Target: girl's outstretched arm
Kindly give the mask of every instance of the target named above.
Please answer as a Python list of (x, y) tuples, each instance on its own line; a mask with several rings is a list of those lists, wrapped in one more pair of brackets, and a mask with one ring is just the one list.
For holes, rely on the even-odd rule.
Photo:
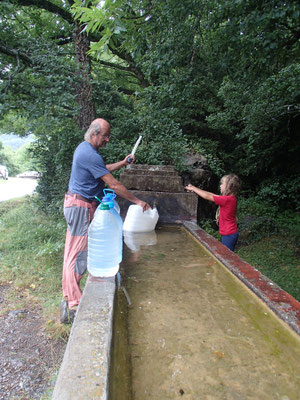
[(185, 185), (184, 189), (190, 191), (188, 192), (193, 192), (195, 193), (204, 199), (207, 200), (214, 202), (213, 196), (217, 196), (215, 194), (205, 191), (190, 184), (186, 186)]

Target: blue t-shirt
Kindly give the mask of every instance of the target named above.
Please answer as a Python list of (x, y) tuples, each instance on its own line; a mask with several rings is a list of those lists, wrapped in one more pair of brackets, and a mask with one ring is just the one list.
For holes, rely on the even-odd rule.
[(74, 153), (71, 174), (69, 184), (69, 191), (80, 195), (91, 200), (95, 200), (94, 196), (101, 198), (103, 194), (104, 183), (101, 177), (111, 172), (107, 170), (107, 169), (103, 159), (96, 149), (89, 142), (85, 141), (78, 145)]

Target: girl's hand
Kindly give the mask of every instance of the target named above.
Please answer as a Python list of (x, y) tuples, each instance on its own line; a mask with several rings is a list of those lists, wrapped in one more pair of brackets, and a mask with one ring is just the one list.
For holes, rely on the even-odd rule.
[(214, 194), (206, 191), (202, 189), (196, 187), (196, 186), (190, 184), (184, 187), (188, 192), (192, 192), (206, 200), (208, 200), (214, 202), (214, 197), (212, 196), (216, 196)]
[(190, 184), (186, 186), (185, 185), (184, 189), (190, 192), (194, 192), (193, 191), (194, 186)]

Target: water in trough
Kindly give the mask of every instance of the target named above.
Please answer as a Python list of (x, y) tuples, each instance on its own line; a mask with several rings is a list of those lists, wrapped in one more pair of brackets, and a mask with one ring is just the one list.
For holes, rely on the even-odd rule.
[(182, 228), (161, 227), (156, 230), (155, 240), (151, 238), (149, 247), (140, 243), (135, 246), (125, 247), (124, 258), (121, 268), (123, 278), (122, 285), (126, 286), (131, 304), (130, 306), (122, 290), (118, 291), (113, 343), (110, 388), (110, 399), (115, 400), (166, 400), (171, 399), (206, 400), (246, 400), (295, 400), (299, 398), (300, 388), (300, 338), (244, 285), (211, 255)]

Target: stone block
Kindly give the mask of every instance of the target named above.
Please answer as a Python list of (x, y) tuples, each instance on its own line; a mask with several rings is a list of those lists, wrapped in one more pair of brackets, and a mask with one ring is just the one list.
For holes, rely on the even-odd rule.
[[(157, 192), (143, 191), (133, 191), (132, 192), (136, 197), (149, 203), (151, 207), (156, 206), (159, 216), (158, 224), (178, 224), (182, 221), (186, 220), (195, 221), (197, 220), (197, 212), (198, 198), (195, 194), (182, 192), (182, 193)], [(128, 208), (132, 203), (119, 197), (117, 198), (121, 211), (121, 216), (125, 219)]]
[(141, 165), (130, 165), (123, 170), (120, 176), (120, 181), (125, 185), (127, 189), (132, 190), (148, 191), (165, 192), (183, 192), (183, 183), (182, 178), (176, 171), (173, 166), (163, 166)]
[(172, 177), (164, 175), (155, 176), (151, 175), (140, 175), (130, 174), (128, 175), (122, 175), (119, 180), (124, 184), (127, 189), (132, 190), (152, 191), (163, 192), (183, 192), (183, 188), (182, 177), (173, 175)]

